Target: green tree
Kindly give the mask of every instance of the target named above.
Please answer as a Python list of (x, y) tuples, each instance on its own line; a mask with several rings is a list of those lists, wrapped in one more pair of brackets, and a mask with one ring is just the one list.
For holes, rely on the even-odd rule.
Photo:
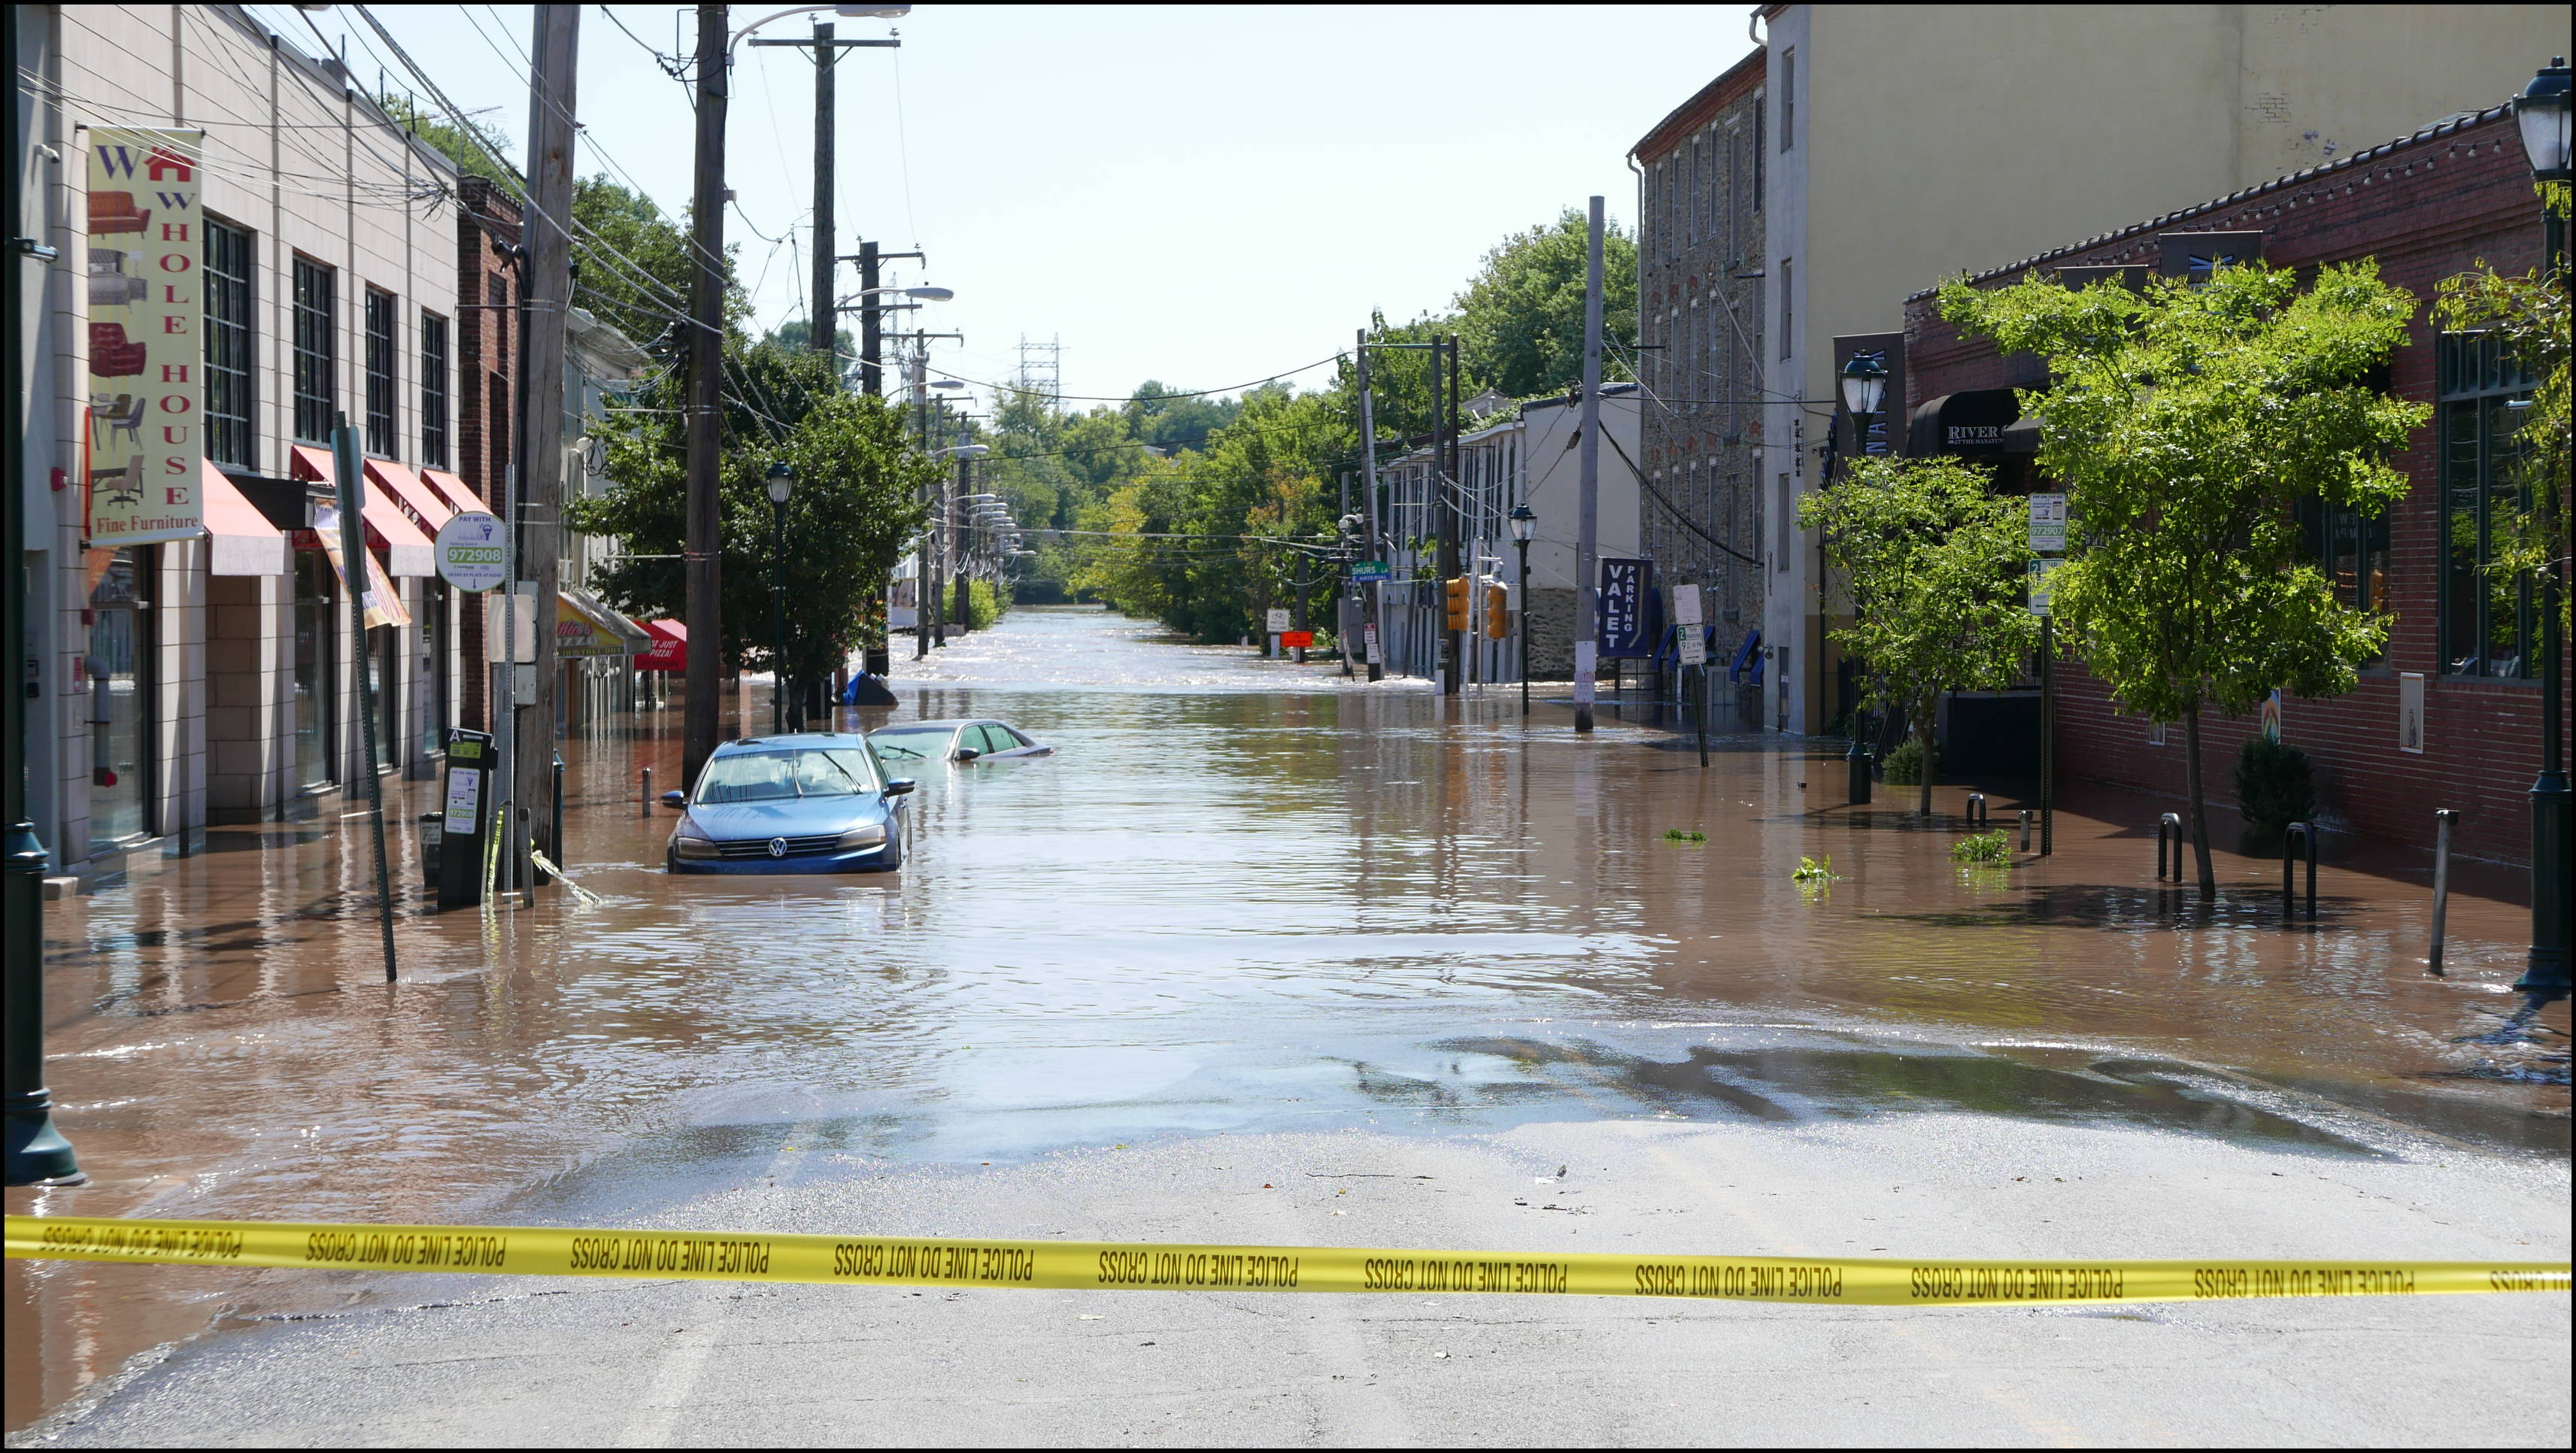
[[(1486, 254), (1476, 276), (1452, 302), (1457, 314), (1451, 328), (1461, 339), (1461, 371), (1470, 395), (1488, 387), (1514, 398), (1561, 391), (1582, 379), (1589, 219), (1583, 212), (1567, 207), (1553, 224), (1513, 234)], [(1604, 353), (1632, 349), (1637, 340), (1638, 253), (1633, 237), (1612, 222), (1604, 232)], [(1605, 358), (1604, 378), (1630, 377), (1616, 356)]]
[[(731, 345), (721, 457), (721, 641), (711, 644), (735, 668), (780, 670), (791, 684), (824, 679), (859, 646), (881, 638), (880, 600), (892, 566), (917, 536), (926, 516), (916, 497), (940, 469), (911, 446), (902, 412), (877, 398), (829, 389), (823, 360), (802, 348)], [(685, 460), (681, 375), (676, 371), (646, 385), (610, 427), (606, 467), (612, 485), (604, 495), (567, 504), (567, 519), (579, 531), (624, 539), (631, 556), (597, 570), (591, 583), (612, 605), (631, 614), (684, 619)], [(763, 485), (772, 462), (788, 463), (797, 476), (784, 522), (788, 657), (781, 662), (772, 647), (773, 509)]]
[(2292, 272), (2259, 266), (2223, 269), (2203, 283), (2159, 278), (2137, 293), (2108, 282), (2077, 291), (2037, 278), (1989, 292), (1956, 278), (1941, 290), (1943, 315), (1964, 331), (2046, 358), (2056, 381), (2051, 392), (2024, 394), (2025, 410), (2043, 415), (2036, 467), (2069, 493), (2069, 556), (2052, 580), (2054, 604), (2075, 649), (2125, 709), (2186, 727), (2186, 788), (2201, 891), (2216, 893), (2206, 820), (2201, 733), (2204, 706), (2239, 716), (2277, 687), (2309, 698), (2344, 693), (2386, 642), (2386, 618), (2345, 608), (2305, 554), (2292, 511), (2306, 498), (2376, 517), (2404, 492), (2406, 480), (2386, 459), (2430, 413), (2378, 387), (2377, 370), (2406, 338), (2415, 300), (2365, 261), (2324, 267), (2304, 292)]
[[(2435, 313), (2445, 330), (2495, 330), (2507, 355), (2540, 379), (2514, 433), (2518, 450), (2513, 479), (2526, 505), (2501, 511), (2490, 526), (2491, 590), (2507, 601), (2522, 576), (2557, 585), (2563, 625), (2576, 604), (2567, 576), (2571, 540), (2564, 493), (2576, 459), (2571, 456), (2570, 322), (2568, 279), (2563, 271), (2504, 276), (2482, 261), (2474, 271), (2442, 280)], [(2544, 206), (2563, 219), (2570, 214), (2570, 189), (2567, 183), (2537, 184)]]
[(2039, 643), (2038, 623), (2022, 602), (2028, 561), (2026, 509), (2018, 498), (1992, 496), (1985, 471), (1952, 459), (1873, 460), (1858, 463), (1838, 482), (1799, 500), (1799, 525), (1821, 530), (1828, 561), (1845, 572), (1855, 624), (1833, 631), (1833, 638), (1862, 664), (1865, 697), (1874, 708), (1902, 708), (1921, 753), (1918, 807), (1928, 817), (1934, 773), (1933, 731), (1941, 695), (1950, 690), (2004, 690), (2019, 680)]

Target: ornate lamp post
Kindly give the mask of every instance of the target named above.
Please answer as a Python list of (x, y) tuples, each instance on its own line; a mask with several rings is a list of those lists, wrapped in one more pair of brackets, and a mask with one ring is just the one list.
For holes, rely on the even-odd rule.
[(786, 729), (786, 702), (789, 689), (786, 659), (786, 632), (784, 622), (784, 525), (787, 505), (795, 483), (794, 469), (783, 460), (769, 464), (763, 484), (773, 505), (773, 654), (774, 676), (773, 699), (773, 734), (783, 734)]
[(1520, 596), (1519, 651), (1521, 710), (1525, 718), (1529, 713), (1529, 585), (1528, 552), (1533, 538), (1536, 520), (1535, 514), (1524, 501), (1514, 505), (1506, 517), (1518, 555), (1518, 588)]
[[(2542, 657), (2542, 752), (2539, 772), (2531, 789), (2532, 938), (2525, 975), (2513, 986), (2538, 1004), (2570, 993), (2570, 788), (2562, 756), (2563, 631), (2561, 623), (2561, 559), (2551, 559), (2542, 568), (2540, 610)], [(2512, 104), (2535, 180), (2565, 186), (2571, 178), (2571, 81), (2565, 57), (2554, 57)], [(2564, 289), (2565, 223), (2554, 210), (2544, 205), (2543, 276)], [(2548, 480), (2538, 498), (2539, 526), (2553, 556), (2561, 555), (2561, 495), (2565, 480)]]
[[(1871, 354), (1855, 353), (1839, 373), (1843, 405), (1853, 419), (1855, 452), (1865, 453), (1869, 424), (1882, 406), (1887, 377), (1883, 364)], [(1850, 742), (1847, 752), (1848, 798), (1856, 806), (1872, 801), (1871, 756), (1865, 745), (1860, 713), (1856, 706), (1849, 719)]]

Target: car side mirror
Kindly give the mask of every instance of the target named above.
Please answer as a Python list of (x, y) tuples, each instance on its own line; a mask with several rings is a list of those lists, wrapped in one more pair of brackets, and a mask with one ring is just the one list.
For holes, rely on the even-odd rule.
[(953, 760), (962, 763), (970, 763), (978, 759), (982, 754), (979, 749), (968, 747), (957, 749)]
[(661, 794), (660, 801), (664, 806), (674, 809), (684, 809), (687, 804), (687, 798), (685, 793), (678, 790), (671, 790)]
[(886, 782), (884, 790), (886, 796), (892, 797), (908, 795), (915, 791), (916, 783), (914, 779), (906, 778), (889, 778)]

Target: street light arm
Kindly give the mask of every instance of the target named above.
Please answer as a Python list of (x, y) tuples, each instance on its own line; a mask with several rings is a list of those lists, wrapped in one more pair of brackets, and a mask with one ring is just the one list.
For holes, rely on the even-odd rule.
[(862, 18), (868, 17), (894, 19), (908, 14), (910, 6), (850, 7), (831, 4), (806, 4), (787, 8), (752, 22), (734, 33), (727, 40), (725, 56), (727, 69), (733, 64), (735, 50), (746, 37), (768, 23), (794, 15), (826, 11), (849, 14)]

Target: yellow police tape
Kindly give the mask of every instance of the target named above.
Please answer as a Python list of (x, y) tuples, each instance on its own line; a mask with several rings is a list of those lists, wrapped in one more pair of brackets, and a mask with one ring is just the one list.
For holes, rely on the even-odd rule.
[(293, 1223), (8, 1216), (6, 1257), (247, 1267), (1051, 1289), (1580, 1294), (1869, 1305), (2033, 1304), (2434, 1293), (2570, 1291), (2568, 1262), (1879, 1259), (1492, 1253), (1482, 1252), (505, 1227)]

